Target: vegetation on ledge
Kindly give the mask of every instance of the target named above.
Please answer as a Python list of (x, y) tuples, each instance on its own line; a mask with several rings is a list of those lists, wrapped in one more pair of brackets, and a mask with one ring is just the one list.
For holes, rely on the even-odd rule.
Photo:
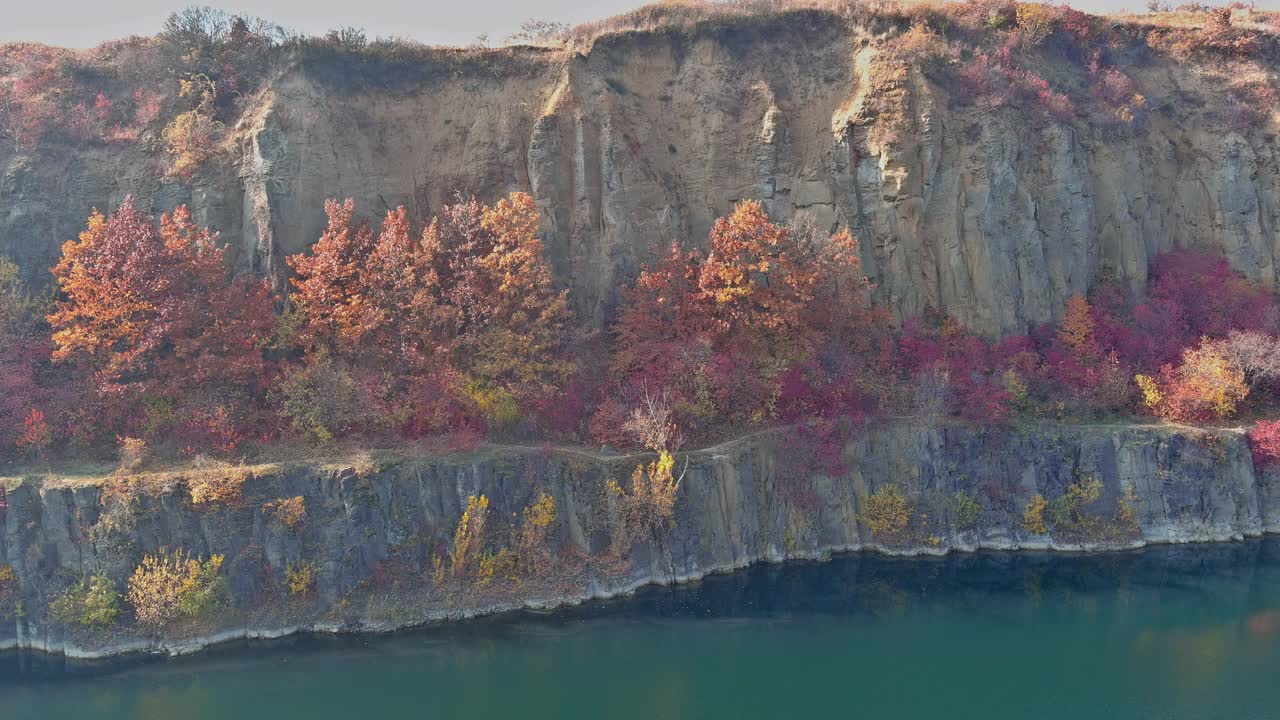
[[(0, 442), (25, 463), (117, 453), (122, 471), (134, 472), (150, 457), (248, 458), (269, 455), (272, 445), (343, 441), (376, 444), (432, 441), (463, 450), (484, 440), (569, 443), (591, 440), (616, 447), (674, 448), (687, 441), (701, 445), (775, 423), (794, 426), (819, 467), (839, 464), (829, 451), (867, 420), (904, 417), (931, 424), (949, 416), (985, 426), (1040, 420), (1073, 421), (1147, 415), (1174, 422), (1215, 423), (1272, 413), (1280, 386), (1280, 309), (1274, 291), (1247, 282), (1221, 259), (1190, 249), (1159, 255), (1142, 289), (1097, 278), (1090, 294), (1071, 297), (1057, 326), (996, 340), (975, 336), (939, 312), (895, 325), (884, 311), (868, 304), (853, 236), (772, 223), (758, 203), (746, 201), (712, 227), (706, 253), (673, 247), (654, 267), (645, 268), (625, 295), (609, 338), (587, 336), (570, 315), (567, 292), (555, 289), (538, 235), (539, 216), (531, 198), (518, 192), (490, 207), (469, 199), (447, 207), (415, 234), (402, 207), (388, 212), (379, 230), (357, 217), (351, 201), (328, 203), (329, 227), (311, 250), (288, 259), (296, 273), (292, 294), (273, 297), (264, 280), (228, 275), (216, 235), (195, 225), (184, 207), (156, 221), (127, 201), (109, 217), (96, 212), (53, 270), (60, 291), (52, 300), (31, 296), (8, 263), (0, 267)], [(216, 504), (235, 494), (235, 487), (211, 481), (196, 484), (197, 503)], [(1268, 423), (1256, 428), (1259, 459), (1271, 458)]]

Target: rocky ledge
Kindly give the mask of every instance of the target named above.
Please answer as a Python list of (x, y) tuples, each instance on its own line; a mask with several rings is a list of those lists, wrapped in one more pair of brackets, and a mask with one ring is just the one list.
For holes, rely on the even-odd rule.
[[(153, 486), (122, 504), (111, 499), (111, 484), (26, 477), (9, 489), (0, 513), (0, 567), (12, 566), (10, 612), (0, 623), (0, 647), (35, 649), (78, 657), (101, 657), (128, 652), (185, 652), (233, 638), (276, 636), (296, 631), (382, 630), (527, 606), (547, 607), (624, 593), (646, 584), (685, 581), (751, 564), (866, 549), (899, 554), (930, 554), (981, 549), (1111, 550), (1163, 543), (1232, 541), (1280, 529), (1280, 484), (1275, 473), (1255, 467), (1244, 433), (1237, 430), (1134, 425), (1035, 426), (1013, 429), (896, 426), (871, 429), (826, 454), (793, 430), (777, 430), (676, 456), (683, 474), (671, 519), (617, 553), (610, 479), (625, 485), (635, 466), (648, 458), (565, 449), (489, 446), (459, 455), (378, 457), (374, 462), (253, 467), (234, 502), (197, 505), (181, 476)], [(121, 590), (143, 556), (164, 547), (183, 547), (197, 556), (222, 555), (231, 603), (213, 615), (154, 631), (136, 626), (125, 614), (113, 630), (93, 632), (56, 623), (45, 609), (66, 587), (85, 575), (104, 572)], [(557, 509), (538, 577), (442, 580), (432, 557), (446, 556), (469, 497), (484, 495), (490, 502), (487, 543), (515, 543), (521, 511), (546, 493)], [(308, 593), (290, 593), (284, 570), (305, 564), (315, 569)], [(281, 500), (303, 498), (301, 518), (279, 513)]]

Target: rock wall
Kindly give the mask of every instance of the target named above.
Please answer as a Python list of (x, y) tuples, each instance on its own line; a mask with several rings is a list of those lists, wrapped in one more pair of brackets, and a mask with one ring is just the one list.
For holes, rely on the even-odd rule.
[[(670, 240), (701, 244), (713, 220), (741, 198), (761, 198), (777, 220), (806, 214), (823, 227), (849, 226), (861, 240), (863, 261), (882, 301), (902, 318), (938, 307), (979, 331), (1004, 334), (1049, 320), (1104, 270), (1141, 288), (1152, 255), (1174, 247), (1199, 246), (1222, 252), (1247, 276), (1270, 283), (1276, 279), (1280, 218), (1280, 161), (1275, 108), (1263, 128), (1237, 133), (1226, 124), (1226, 84), (1243, 69), (1218, 60), (1183, 64), (1155, 54), (1139, 42), (1115, 51), (1122, 70), (1134, 77), (1150, 111), (1136, 128), (1115, 130), (1080, 117), (1071, 123), (1041, 123), (1033, 108), (963, 106), (948, 88), (912, 70), (901, 82), (886, 82), (876, 68), (899, 28), (858, 28), (820, 12), (794, 12), (763, 23), (744, 19), (674, 30), (607, 34), (582, 53), (522, 48), (491, 51), (442, 50), (390, 66), (339, 54), (305, 53), (282, 65), (241, 119), (222, 157), (188, 184), (157, 179), (157, 157), (136, 146), (42, 147), (24, 156), (0, 149), (0, 252), (16, 256), (30, 278), (43, 281), (62, 241), (75, 236), (91, 207), (113, 207), (129, 192), (160, 210), (183, 201), (235, 246), (241, 266), (281, 276), (284, 255), (304, 249), (320, 235), (324, 198), (352, 196), (374, 218), (402, 202), (424, 219), (459, 190), (490, 198), (515, 189), (532, 192), (543, 210), (545, 243), (583, 318), (599, 328), (608, 317), (621, 284)], [(1043, 50), (1046, 68), (1071, 68), (1058, 84), (1082, 88), (1084, 72), (1049, 45)]]
[[(0, 643), (90, 656), (137, 649), (189, 650), (218, 639), (313, 629), (381, 629), (527, 604), (548, 605), (623, 592), (646, 583), (690, 579), (756, 562), (868, 548), (898, 553), (942, 553), (950, 550), (1041, 548), (1077, 550), (1140, 546), (1149, 543), (1229, 541), (1280, 529), (1280, 485), (1275, 474), (1256, 471), (1244, 436), (1238, 431), (1102, 425), (1033, 427), (1013, 431), (900, 427), (871, 430), (847, 444), (839, 472), (805, 469), (804, 452), (789, 431), (775, 431), (678, 457), (684, 472), (672, 526), (635, 546), (626, 561), (611, 572), (584, 571), (583, 557), (602, 557), (610, 545), (607, 479), (625, 482), (641, 456), (602, 456), (580, 451), (493, 447), (468, 455), (389, 460), (361, 473), (344, 464), (263, 468), (246, 483), (242, 499), (228, 507), (196, 509), (181, 481), (139, 498), (123, 532), (101, 532), (102, 488), (95, 484), (62, 484), (30, 478), (9, 491), (0, 518), (0, 564), (15, 568), (23, 612), (0, 621)], [(43, 611), (60, 590), (85, 573), (105, 572), (122, 587), (143, 554), (180, 545), (201, 556), (222, 554), (236, 608), (202, 627), (157, 635), (124, 624), (112, 633), (93, 635), (56, 626)], [(491, 499), (490, 541), (503, 542), (521, 510), (541, 491), (551, 493), (558, 510), (552, 544), (560, 561), (578, 568), (552, 582), (504, 597), (476, 590), (446, 597), (432, 588), (431, 555), (444, 554), (469, 496), (483, 494)], [(1034, 534), (1025, 528), (1023, 511), (1036, 493), (1052, 502), (1093, 477), (1102, 483), (1100, 495), (1081, 510), (1081, 522), (1049, 522), (1049, 534)], [(870, 531), (868, 499), (888, 484), (900, 488), (910, 503), (910, 524), (901, 531), (879, 536)], [(318, 573), (314, 597), (302, 604), (282, 589), (283, 568), (304, 561), (314, 563)], [(306, 519), (296, 530), (286, 528), (265, 503), (299, 495), (305, 499)], [(980, 512), (966, 520), (955, 502), (959, 493), (977, 502)]]

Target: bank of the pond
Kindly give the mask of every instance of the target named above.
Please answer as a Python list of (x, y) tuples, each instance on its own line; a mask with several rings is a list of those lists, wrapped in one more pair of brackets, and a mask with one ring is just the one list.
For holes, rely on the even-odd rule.
[(625, 599), (591, 603), (548, 615), (525, 612), (384, 636), (315, 636), (225, 645), (197, 656), (83, 664), (44, 654), (0, 654), (0, 699), (7, 719), (60, 717), (159, 718), (399, 717), (429, 713), (445, 717), (747, 718), (850, 715), (959, 720), (998, 717), (1200, 720), (1274, 717), (1280, 694), (1272, 682), (1280, 669), (1280, 538), (1235, 543), (1154, 547), (1138, 551), (1087, 555), (982, 552), (941, 557), (899, 558), (868, 553), (837, 556), (829, 562), (760, 565), (686, 585), (645, 588)]
[[(646, 585), (678, 583), (759, 563), (867, 550), (891, 554), (925, 555), (984, 549), (1090, 551), (1173, 543), (1236, 541), (1280, 528), (1280, 502), (1272, 472), (1255, 468), (1244, 435), (1234, 430), (1122, 425), (1048, 426), (1013, 429), (882, 427), (862, 432), (842, 449), (839, 468), (819, 467), (787, 433), (768, 433), (690, 453), (670, 522), (629, 546), (625, 556), (615, 557), (617, 509), (606, 483), (627, 478), (640, 458), (531, 448), (487, 448), (469, 455), (382, 459), (366, 465), (299, 464), (255, 470), (234, 503), (198, 507), (181, 478), (112, 506), (101, 484), (25, 481), (10, 492), (0, 519), (0, 566), (12, 566), (23, 611), (0, 623), (0, 645), (89, 658), (129, 652), (188, 653), (218, 642), (307, 631), (381, 631), (533, 606), (545, 608), (626, 594)], [(142, 556), (164, 547), (186, 549), (198, 556), (221, 555), (232, 603), (220, 614), (156, 631), (139, 628), (127, 617), (108, 632), (90, 632), (60, 625), (44, 611), (63, 589), (86, 573), (103, 573), (122, 588)], [(521, 512), (544, 494), (554, 499), (555, 520), (547, 540), (551, 561), (537, 578), (483, 583), (433, 578), (432, 557), (447, 555), (458, 520), (471, 497), (483, 495), (490, 501), (490, 542), (495, 548), (517, 529)], [(284, 571), (304, 563), (315, 569), (313, 591), (302, 597), (289, 595)], [(900, 493), (890, 533), (876, 527), (876, 500)], [(298, 523), (282, 520), (280, 503), (293, 498), (306, 510)], [(1038, 497), (1045, 501), (1044, 526), (1037, 529), (1026, 514)], [(1084, 502), (1071, 505), (1070, 498), (1088, 484)]]

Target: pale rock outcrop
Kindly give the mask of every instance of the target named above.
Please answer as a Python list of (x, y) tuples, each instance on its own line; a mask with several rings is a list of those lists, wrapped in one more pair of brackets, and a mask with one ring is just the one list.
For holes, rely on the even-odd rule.
[(1136, 128), (1100, 128), (1081, 118), (1066, 125), (1041, 121), (1032, 108), (959, 105), (953, 91), (913, 70), (889, 83), (876, 75), (886, 38), (815, 13), (788, 15), (770, 23), (732, 22), (701, 29), (605, 34), (583, 53), (524, 48), (496, 51), (442, 51), (399, 65), (303, 54), (281, 65), (239, 123), (224, 155), (187, 184), (158, 179), (154, 158), (134, 144), (81, 148), (41, 147), (29, 155), (0, 154), (0, 252), (15, 256), (31, 280), (46, 280), (60, 243), (75, 236), (91, 207), (110, 208), (131, 192), (158, 210), (183, 201), (234, 246), (240, 267), (275, 275), (281, 288), (285, 255), (307, 248), (323, 228), (322, 201), (350, 195), (373, 218), (402, 203), (421, 221), (460, 191), (488, 200), (515, 189), (532, 192), (544, 214), (544, 236), (557, 272), (585, 321), (598, 329), (607, 321), (624, 284), (669, 241), (703, 245), (712, 221), (742, 198), (759, 198), (778, 221), (805, 214), (823, 226), (852, 228), (877, 295), (900, 319), (937, 307), (988, 335), (1015, 332), (1054, 318), (1069, 295), (1086, 289), (1104, 270), (1140, 289), (1155, 253), (1188, 245), (1219, 251), (1253, 280), (1274, 283), (1280, 216), (1280, 157), (1274, 108), (1264, 127), (1243, 134), (1225, 129), (1223, 87), (1200, 66), (1151, 55), (1126, 67), (1148, 100), (1148, 116)]

